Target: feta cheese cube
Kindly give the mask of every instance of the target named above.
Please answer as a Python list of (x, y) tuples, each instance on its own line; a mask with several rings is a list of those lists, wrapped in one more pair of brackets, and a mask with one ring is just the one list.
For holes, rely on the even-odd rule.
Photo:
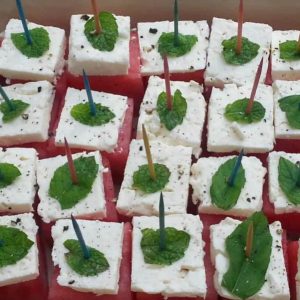
[(81, 103), (87, 103), (88, 101), (87, 95), (85, 90), (79, 90), (72, 88), (68, 88), (65, 99), (65, 103), (56, 132), (55, 142), (56, 146), (64, 147), (64, 137), (66, 137), (70, 146), (76, 148), (82, 148), (90, 150), (98, 150), (110, 152), (113, 152), (118, 143), (119, 131), (122, 126), (127, 108), (128, 108), (127, 101), (127, 97), (94, 91), (92, 92), (94, 103), (98, 103), (109, 108), (116, 116), (109, 122), (100, 126), (91, 126), (83, 124), (75, 120), (71, 115), (71, 111), (74, 106)]
[(288, 61), (280, 58), (280, 44), (290, 40), (294, 40), (298, 41), (300, 31), (294, 30), (289, 30), (283, 31), (277, 30), (272, 32), (272, 38), (272, 76), (273, 80), (300, 80), (300, 60)]
[(300, 205), (295, 205), (289, 202), (288, 199), (280, 187), (278, 178), (279, 174), (279, 163), (280, 157), (287, 159), (294, 163), (300, 163), (300, 154), (292, 154), (281, 151), (279, 152), (271, 152), (268, 157), (268, 168), (269, 172), (268, 176), (269, 180), (269, 198), (271, 203), (272, 201), (274, 208), (276, 214), (296, 212), (300, 212)]
[[(289, 288), (285, 263), (282, 247), (282, 230), (280, 222), (277, 221), (269, 225), (270, 232), (272, 237), (272, 247), (270, 261), (266, 274), (265, 282), (259, 292), (248, 299), (263, 300), (269, 299), (286, 300), (290, 299)], [(242, 222), (228, 217), (217, 224), (210, 226), (211, 248), (211, 258), (216, 270), (214, 277), (214, 285), (219, 295), (227, 299), (240, 299), (234, 296), (222, 286), (222, 280), (229, 267), (229, 258), (225, 246), (225, 240), (235, 229), (235, 228)]]
[(243, 37), (247, 38), (251, 41), (259, 45), (258, 55), (251, 61), (243, 65), (234, 65), (226, 63), (222, 53), (223, 49), (222, 42), (232, 37), (237, 35), (237, 30), (238, 24), (231, 20), (217, 18), (213, 18), (209, 45), (208, 50), (207, 66), (205, 74), (205, 84), (219, 87), (223, 87), (225, 83), (234, 83), (239, 86), (247, 84), (254, 81), (256, 72), (259, 64), (263, 56), (264, 61), (262, 73), (260, 80), (261, 84), (265, 81), (268, 67), (268, 60), (270, 51), (272, 36), (272, 29), (269, 25), (256, 23), (246, 22), (243, 25)]
[[(33, 142), (45, 142), (48, 138), (48, 130), (51, 117), (51, 112), (55, 94), (54, 88), (48, 81), (39, 81), (37, 82), (31, 82), (23, 84), (16, 84), (4, 87), (3, 88), (10, 99), (21, 100), (29, 105), (22, 115), (7, 123), (4, 123), (2, 119), (3, 115), (0, 111), (0, 146), (8, 146), (28, 143)], [(0, 104), (4, 102), (4, 100), (0, 95)]]
[(55, 27), (39, 25), (31, 22), (27, 24), (29, 29), (38, 28), (44, 28), (49, 33), (50, 43), (49, 50), (46, 51), (43, 56), (36, 58), (29, 58), (22, 54), (14, 45), (11, 38), (11, 33), (22, 33), (24, 30), (21, 21), (16, 19), (11, 19), (7, 25), (3, 42), (0, 48), (0, 75), (11, 79), (30, 80), (47, 80), (53, 82), (55, 81), (56, 77), (62, 73), (64, 65), (65, 41), (65, 31)]
[(275, 137), (281, 139), (300, 139), (300, 129), (296, 129), (291, 127), (288, 123), (287, 117), (286, 116), (286, 112), (282, 111), (279, 105), (279, 100), (284, 97), (295, 95), (300, 95), (300, 86), (299, 88), (300, 81), (290, 81), (276, 80), (273, 84), (274, 101), (274, 105), (275, 133)]
[(193, 149), (193, 153), (197, 158), (201, 153), (201, 141), (206, 109), (206, 103), (202, 93), (202, 86), (193, 81), (187, 82), (171, 81), (171, 91), (173, 95), (177, 89), (182, 92), (182, 96), (186, 99), (187, 105), (187, 111), (182, 124), (178, 125), (174, 129), (170, 131), (161, 123), (157, 110), (157, 100), (161, 92), (165, 92), (165, 86), (164, 79), (152, 75), (149, 79), (148, 86), (142, 103), (140, 109), (140, 114), (137, 131), (137, 138), (142, 138), (142, 124), (144, 124), (147, 130), (148, 136), (151, 139), (156, 139), (170, 145), (180, 145), (194, 148)]
[(261, 211), (263, 203), (262, 196), (264, 177), (266, 173), (266, 170), (263, 166), (260, 160), (255, 157), (248, 157), (244, 156), (242, 159), (242, 165), (245, 171), (246, 182), (244, 187), (235, 206), (229, 210), (224, 210), (219, 208), (212, 203), (210, 188), (212, 184), (212, 178), (222, 164), (235, 156), (229, 156), (225, 157), (218, 157), (200, 158), (191, 168), (191, 174), (190, 183), (193, 189), (193, 193), (192, 197), (194, 203), (199, 203), (198, 209), (200, 213), (217, 214), (223, 214), (235, 216), (249, 216), (256, 211)]
[[(166, 214), (185, 213), (187, 208), (190, 170), (192, 150), (190, 147), (176, 146), (170, 146), (155, 140), (151, 141), (151, 150), (153, 162), (163, 164), (168, 168), (171, 174), (170, 175), (169, 181), (163, 189), (165, 205), (165, 210)], [(125, 170), (124, 177), (119, 194), (117, 205), (117, 209), (121, 214), (129, 216), (138, 215), (159, 215), (159, 198), (160, 192), (148, 194), (134, 188), (133, 187), (133, 174), (142, 165), (147, 164), (147, 160), (145, 151), (143, 141), (139, 140), (132, 140), (130, 147), (130, 151)]]
[(24, 232), (30, 240), (34, 242), (34, 243), (29, 250), (26, 256), (14, 264), (5, 266), (0, 268), (0, 287), (4, 286), (18, 283), (33, 280), (39, 276), (39, 266), (38, 249), (37, 245), (36, 236), (38, 228), (31, 213), (22, 214), (10, 216), (0, 216), (0, 226), (5, 226), (15, 228), (20, 230)]
[(96, 219), (103, 219), (106, 215), (106, 210), (105, 197), (103, 183), (103, 172), (105, 172), (101, 157), (99, 152), (93, 152), (87, 153), (83, 152), (72, 155), (73, 159), (84, 157), (94, 156), (96, 162), (99, 166), (97, 176), (93, 184), (91, 192), (87, 196), (87, 197), (78, 202), (75, 206), (69, 209), (62, 209), (58, 200), (50, 197), (49, 192), (50, 183), (56, 169), (67, 163), (67, 156), (60, 156), (39, 160), (37, 164), (37, 180), (39, 187), (38, 193), (40, 200), (38, 207), (38, 213), (46, 223), (62, 218), (69, 218), (71, 215)]
[[(169, 67), (170, 73), (183, 73), (192, 72), (205, 69), (206, 63), (206, 53), (208, 45), (209, 29), (207, 21), (199, 21), (195, 22), (191, 21), (179, 21), (179, 33), (186, 35), (197, 35), (198, 41), (191, 50), (191, 51), (180, 57), (168, 57)], [(148, 22), (138, 23), (138, 31), (140, 48), (141, 64), (141, 73), (143, 76), (152, 75), (158, 75), (164, 73), (163, 64), (163, 60), (158, 50), (158, 40), (163, 32), (174, 32), (174, 22), (164, 21), (159, 22)]]
[[(82, 70), (84, 69), (87, 75), (123, 75), (128, 73), (129, 63), (129, 51), (130, 29), (130, 17), (124, 16), (115, 16), (118, 27), (119, 35), (113, 51), (100, 51), (92, 47), (92, 46), (84, 34), (84, 30), (86, 19), (81, 15), (72, 15), (71, 18), (69, 45), (68, 68), (69, 72), (75, 75), (82, 75)], [(87, 16), (91, 18), (92, 14)]]
[(179, 230), (183, 230), (190, 235), (190, 240), (189, 245), (185, 253), (184, 257), (168, 266), (153, 265), (145, 263), (143, 253), (141, 248), (142, 230), (148, 228), (156, 230), (159, 229), (159, 221), (158, 217), (133, 217), (133, 224), (132, 275), (131, 284), (131, 289), (136, 292), (143, 292), (149, 294), (161, 294), (166, 297), (195, 297), (199, 296), (205, 298), (207, 288), (203, 258), (205, 254), (203, 249), (204, 245), (202, 238), (203, 225), (198, 216), (184, 214), (180, 215), (175, 215), (165, 216), (165, 227), (173, 227)]
[(36, 183), (36, 173), (37, 153), (35, 149), (29, 148), (15, 148), (1, 149), (0, 147), (0, 163), (7, 163), (12, 164), (19, 169), (21, 175), (16, 178), (12, 184), (0, 189), (0, 212), (19, 213), (23, 213), (28, 212), (33, 210), (32, 206), (34, 202), (36, 191), (35, 187)]
[(95, 249), (103, 253), (109, 264), (109, 269), (94, 276), (83, 276), (75, 272), (66, 262), (65, 254), (69, 252), (67, 248), (64, 247), (64, 242), (69, 239), (77, 239), (71, 220), (64, 219), (62, 220), (58, 220), (52, 228), (52, 236), (54, 243), (52, 251), (52, 257), (54, 265), (59, 267), (60, 273), (57, 278), (57, 281), (59, 285), (71, 288), (77, 291), (84, 292), (91, 292), (98, 295), (107, 294), (117, 294), (119, 287), (119, 272), (122, 256), (122, 249), (124, 229), (123, 223), (108, 223), (97, 221), (77, 220), (87, 246)]
[(241, 124), (227, 120), (224, 115), (226, 106), (239, 99), (250, 98), (252, 88), (252, 84), (238, 87), (234, 84), (226, 84), (222, 90), (221, 89), (213, 88), (209, 104), (208, 113), (208, 138), (207, 145), (208, 151), (219, 152), (224, 152), (239, 151), (243, 148), (246, 153), (252, 152), (256, 153), (267, 152), (273, 149), (274, 137), (273, 114), (273, 100), (272, 87), (264, 85), (259, 85), (256, 93), (255, 100), (261, 103), (266, 110), (264, 118), (260, 121), (249, 124)]

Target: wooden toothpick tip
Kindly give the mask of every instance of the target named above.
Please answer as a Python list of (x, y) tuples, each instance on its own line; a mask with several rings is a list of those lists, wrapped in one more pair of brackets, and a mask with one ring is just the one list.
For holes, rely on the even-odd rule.
[(149, 141), (148, 137), (144, 124), (142, 124), (143, 139), (146, 153), (148, 163), (149, 171), (150, 175), (152, 180), (156, 180), (156, 175), (154, 166), (151, 153)]
[(14, 110), (14, 106), (12, 102), (9, 98), (7, 94), (5, 92), (2, 86), (0, 84), (0, 94), (8, 106), (10, 110)]
[(78, 184), (78, 178), (77, 176), (75, 167), (74, 162), (73, 160), (71, 151), (66, 138), (64, 138), (65, 150), (65, 151), (67, 158), (70, 174), (72, 181), (73, 184)]
[(97, 1), (95, 0), (91, 0), (93, 13), (95, 22), (95, 26), (96, 34), (100, 34), (102, 31), (102, 29), (99, 16), (99, 12), (97, 4)]
[(238, 55), (241, 54), (242, 50), (242, 40), (243, 34), (242, 36), (243, 27), (244, 15), (244, 11), (243, 0), (240, 0), (239, 6), (238, 21), (238, 26), (237, 39), (236, 48), (236, 52)]
[(87, 95), (90, 108), (90, 112), (92, 116), (95, 116), (96, 114), (96, 106), (94, 102), (92, 94), (88, 77), (86, 74), (85, 70), (83, 70), (83, 74), (84, 84)]
[(253, 222), (251, 221), (248, 226), (247, 233), (246, 244), (246, 248), (245, 253), (246, 251), (246, 257), (250, 258), (252, 249), (253, 241), (254, 229)]
[(23, 8), (21, 0), (16, 0), (17, 9), (18, 9), (19, 16), (21, 20), (24, 31), (25, 37), (27, 41), (27, 44), (32, 45), (32, 38), (29, 31), (27, 24), (26, 19)]
[(169, 110), (172, 110), (173, 106), (172, 96), (171, 92), (170, 81), (170, 76), (168, 60), (166, 54), (163, 58), (164, 64), (164, 72), (165, 84), (166, 90), (167, 102), (167, 106)]
[(254, 100), (259, 83), (262, 71), (263, 65), (263, 56), (258, 67), (255, 78), (249, 101), (245, 111), (246, 114), (250, 114), (252, 110), (253, 106)]
[(164, 201), (162, 192), (160, 193), (159, 210), (159, 233), (160, 231), (159, 240), (159, 248), (161, 251), (165, 249), (166, 243), (165, 223), (165, 216)]
[(238, 157), (231, 174), (228, 180), (228, 185), (230, 186), (234, 186), (235, 181), (237, 176), (237, 174), (241, 165), (242, 159), (244, 154), (244, 150), (242, 148), (241, 152), (240, 152)]

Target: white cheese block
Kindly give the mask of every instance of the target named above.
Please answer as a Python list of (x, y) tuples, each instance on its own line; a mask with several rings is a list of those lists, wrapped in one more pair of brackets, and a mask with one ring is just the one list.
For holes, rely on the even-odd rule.
[(64, 147), (64, 137), (66, 137), (70, 147), (87, 149), (88, 150), (98, 150), (110, 152), (113, 152), (118, 143), (119, 131), (123, 124), (126, 111), (128, 107), (127, 102), (127, 97), (100, 92), (93, 91), (92, 94), (94, 103), (98, 103), (110, 109), (116, 116), (109, 122), (100, 126), (91, 126), (83, 124), (75, 120), (71, 115), (71, 111), (74, 106), (81, 103), (88, 103), (87, 94), (85, 90), (79, 90), (72, 88), (68, 88), (65, 99), (65, 103), (56, 132), (55, 142), (56, 146)]
[[(179, 33), (186, 35), (197, 35), (198, 41), (189, 52), (182, 56), (178, 57), (168, 57), (169, 69), (171, 73), (183, 73), (192, 72), (205, 69), (206, 63), (206, 53), (208, 45), (209, 29), (207, 21), (199, 21), (195, 22), (191, 21), (179, 21)], [(141, 61), (141, 74), (145, 76), (148, 75), (158, 75), (164, 73), (163, 64), (163, 60), (158, 50), (158, 40), (163, 32), (174, 32), (174, 22), (164, 21), (159, 22), (148, 22), (138, 23), (138, 30)]]
[[(265, 282), (259, 292), (247, 299), (260, 300), (274, 299), (279, 300), (286, 300), (290, 299), (289, 287), (288, 283), (287, 274), (282, 247), (282, 230), (280, 222), (277, 221), (269, 225), (270, 232), (272, 236), (272, 247), (270, 261), (266, 274)], [(238, 297), (234, 296), (221, 285), (224, 274), (226, 273), (229, 267), (229, 258), (225, 246), (225, 240), (235, 229), (235, 228), (242, 222), (228, 217), (217, 224), (210, 226), (211, 248), (211, 256), (212, 262), (216, 269), (214, 277), (214, 285), (219, 295), (228, 299), (239, 299)]]
[(293, 163), (297, 163), (299, 166), (300, 160), (300, 154), (294, 154), (283, 152), (271, 152), (268, 157), (268, 167), (269, 189), (269, 196), (270, 202), (272, 202), (274, 206), (275, 212), (276, 214), (296, 212), (300, 212), (300, 205), (295, 205), (289, 202), (288, 199), (280, 187), (278, 178), (279, 174), (279, 169), (278, 171), (280, 157), (287, 159)]
[(86, 23), (85, 16), (92, 17), (92, 15), (72, 15), (71, 18), (69, 45), (68, 68), (69, 72), (75, 75), (82, 75), (82, 70), (84, 69), (87, 75), (124, 75), (128, 73), (129, 63), (129, 51), (130, 29), (130, 17), (124, 16), (115, 16), (118, 27), (119, 35), (113, 51), (101, 51), (95, 48), (94, 49), (84, 34), (84, 28)]
[(202, 93), (202, 86), (193, 81), (187, 82), (171, 81), (171, 92), (173, 96), (177, 89), (182, 92), (182, 96), (186, 99), (187, 105), (187, 111), (182, 124), (176, 126), (173, 130), (169, 131), (161, 122), (157, 110), (157, 100), (161, 92), (165, 92), (165, 80), (155, 76), (150, 76), (147, 89), (145, 93), (143, 101), (140, 108), (140, 114), (137, 131), (137, 138), (142, 139), (142, 124), (145, 125), (149, 138), (159, 140), (170, 145), (180, 145), (194, 148), (193, 149), (193, 154), (198, 158), (202, 151), (201, 146), (202, 133), (205, 117), (206, 107), (206, 103)]
[(274, 137), (273, 114), (273, 100), (272, 87), (264, 85), (259, 85), (256, 93), (255, 100), (261, 103), (266, 110), (264, 118), (260, 121), (249, 124), (241, 124), (227, 120), (224, 115), (226, 106), (240, 99), (246, 98), (250, 98), (252, 87), (252, 83), (238, 88), (235, 84), (226, 84), (223, 89), (213, 88), (209, 104), (208, 113), (208, 138), (207, 145), (208, 151), (219, 152), (224, 152), (239, 151), (243, 148), (246, 153), (252, 152), (256, 153), (267, 152), (273, 149)]
[(136, 292), (143, 292), (149, 294), (161, 294), (166, 297), (205, 297), (207, 289), (205, 272), (203, 259), (205, 254), (203, 249), (204, 245), (202, 238), (203, 225), (198, 216), (184, 214), (178, 215), (165, 216), (165, 227), (173, 227), (179, 230), (183, 230), (190, 235), (190, 240), (189, 245), (183, 257), (171, 265), (167, 266), (154, 265), (145, 263), (143, 253), (140, 245), (142, 237), (142, 230), (148, 228), (156, 230), (159, 229), (159, 221), (158, 217), (133, 217), (133, 223), (132, 270), (131, 289)]
[(73, 160), (82, 156), (85, 157), (94, 156), (95, 160), (99, 167), (99, 169), (91, 190), (87, 197), (78, 202), (75, 206), (69, 209), (62, 209), (60, 203), (54, 198), (50, 197), (49, 192), (50, 183), (56, 169), (67, 163), (67, 156), (59, 156), (38, 161), (37, 168), (37, 180), (39, 187), (38, 193), (40, 200), (38, 207), (38, 213), (46, 223), (62, 218), (68, 218), (73, 214), (74, 216), (87, 217), (95, 219), (103, 219), (106, 215), (106, 210), (105, 197), (103, 183), (103, 172), (107, 171), (103, 168), (101, 156), (99, 152), (93, 152), (87, 153), (83, 152), (72, 155)]
[[(51, 116), (51, 112), (55, 94), (55, 89), (48, 81), (39, 81), (37, 82), (31, 82), (23, 84), (16, 84), (4, 87), (3, 88), (9, 98), (16, 100), (21, 100), (29, 105), (22, 115), (7, 123), (2, 122), (3, 114), (4, 113), (0, 112), (0, 146), (8, 146), (34, 142), (42, 142), (48, 140), (48, 130)], [(0, 104), (4, 102), (4, 100), (0, 95)]]
[(300, 60), (291, 60), (293, 61), (282, 59), (280, 57), (280, 44), (290, 40), (298, 41), (299, 37), (300, 31), (295, 30), (291, 30), (281, 31), (277, 30), (272, 32), (272, 76), (273, 80), (300, 80)]
[(52, 228), (52, 236), (54, 243), (52, 253), (52, 257), (54, 265), (59, 267), (60, 272), (57, 278), (57, 281), (59, 285), (71, 288), (77, 291), (84, 292), (91, 292), (98, 295), (107, 294), (117, 294), (119, 287), (119, 272), (122, 256), (123, 234), (123, 223), (109, 223), (97, 221), (77, 220), (79, 226), (86, 244), (89, 247), (91, 247), (103, 253), (109, 264), (109, 269), (94, 276), (83, 276), (77, 273), (67, 264), (65, 256), (69, 251), (64, 245), (64, 242), (69, 239), (77, 239), (71, 220), (63, 219), (65, 220), (58, 220)]
[(243, 188), (236, 204), (231, 210), (224, 210), (214, 205), (211, 198), (210, 190), (212, 183), (212, 178), (222, 164), (235, 156), (228, 156), (226, 157), (218, 157), (200, 158), (191, 168), (191, 174), (190, 183), (193, 189), (193, 193), (192, 197), (194, 203), (199, 203), (198, 209), (200, 213), (217, 214), (223, 214), (235, 216), (249, 216), (256, 211), (261, 211), (263, 203), (262, 195), (264, 179), (266, 173), (266, 169), (263, 166), (260, 160), (255, 157), (248, 157), (244, 156), (242, 159), (242, 165), (245, 171), (246, 182), (244, 188)]
[(295, 299), (299, 300), (300, 298), (300, 240), (298, 243), (298, 253), (297, 268), (297, 272), (295, 280), (296, 280), (296, 296), (297, 298)]
[(228, 64), (225, 60), (222, 53), (223, 49), (222, 42), (232, 37), (237, 35), (237, 23), (231, 20), (217, 18), (213, 18), (211, 32), (210, 41), (208, 49), (207, 67), (205, 74), (205, 83), (208, 85), (212, 85), (218, 87), (223, 87), (225, 83), (234, 83), (240, 86), (254, 81), (255, 75), (259, 64), (263, 56), (264, 61), (262, 73), (260, 80), (261, 84), (265, 81), (268, 67), (268, 59), (270, 52), (272, 33), (272, 29), (269, 25), (257, 23), (245, 22), (243, 25), (243, 37), (247, 38), (251, 41), (259, 45), (258, 55), (251, 61), (243, 65), (236, 65)]
[[(165, 210), (166, 214), (185, 213), (187, 208), (190, 170), (192, 150), (190, 147), (176, 146), (170, 146), (154, 140), (151, 143), (151, 151), (154, 163), (164, 164), (169, 170), (171, 174), (170, 175), (169, 181), (163, 189), (165, 205)], [(119, 194), (117, 204), (117, 209), (121, 214), (130, 216), (135, 215), (158, 215), (159, 211), (159, 199), (160, 191), (155, 193), (148, 194), (133, 188), (133, 174), (141, 166), (147, 164), (147, 160), (145, 151), (142, 140), (132, 140), (130, 147), (130, 151), (125, 170), (124, 177)]]
[(25, 213), (27, 214), (22, 214), (10, 216), (4, 216), (0, 217), (0, 226), (5, 226), (14, 228), (18, 229), (22, 231), (27, 235), (28, 239), (34, 242), (34, 243), (29, 250), (26, 256), (14, 264), (5, 266), (0, 268), (0, 287), (4, 286), (18, 283), (33, 280), (39, 276), (39, 267), (38, 248), (36, 238), (38, 228), (33, 218), (33, 214), (29, 213)]
[(36, 58), (29, 58), (21, 53), (14, 45), (11, 39), (11, 33), (23, 33), (24, 31), (21, 21), (16, 19), (11, 19), (7, 25), (4, 39), (0, 48), (0, 75), (11, 79), (30, 80), (47, 80), (53, 82), (55, 81), (56, 77), (62, 73), (64, 65), (65, 41), (65, 31), (55, 27), (39, 25), (31, 22), (27, 24), (29, 29), (38, 28), (44, 28), (49, 33), (50, 43), (49, 49), (40, 57)]
[(1, 149), (0, 147), (0, 163), (7, 163), (12, 164), (19, 169), (21, 175), (14, 180), (12, 184), (0, 189), (0, 212), (19, 213), (23, 213), (28, 212), (33, 210), (32, 204), (33, 205), (36, 192), (35, 186), (36, 184), (36, 173), (37, 153), (35, 149), (29, 148), (15, 148)]
[(300, 129), (296, 129), (291, 127), (288, 123), (287, 117), (286, 116), (286, 112), (282, 111), (279, 105), (279, 100), (284, 97), (295, 95), (300, 95), (300, 86), (299, 88), (300, 81), (289, 81), (277, 80), (273, 83), (274, 103), (274, 108), (275, 130), (275, 137), (282, 139), (300, 139)]

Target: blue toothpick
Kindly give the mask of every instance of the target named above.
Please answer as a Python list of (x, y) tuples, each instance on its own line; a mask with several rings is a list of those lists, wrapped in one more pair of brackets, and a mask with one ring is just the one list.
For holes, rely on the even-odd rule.
[(178, 0), (175, 0), (174, 3), (174, 46), (178, 46), (179, 44), (179, 32), (178, 27), (179, 17), (178, 4)]
[(71, 215), (72, 224), (78, 240), (81, 248), (83, 252), (84, 256), (85, 259), (89, 259), (91, 255), (90, 256), (90, 252), (87, 246), (86, 245), (83, 237), (79, 226), (75, 218)]
[(94, 116), (96, 115), (96, 107), (94, 102), (93, 99), (90, 86), (89, 80), (85, 72), (85, 70), (83, 70), (83, 76), (85, 89), (87, 94), (90, 107), (90, 111), (93, 117)]
[(239, 169), (241, 165), (243, 154), (244, 156), (244, 150), (242, 149), (238, 157), (234, 167), (230, 176), (228, 180), (228, 185), (230, 186), (234, 186), (235, 180)]
[(16, 4), (18, 9), (18, 11), (23, 27), (26, 39), (28, 44), (31, 45), (32, 45), (32, 39), (29, 31), (28, 28), (24, 12), (22, 5), (22, 4), (21, 0), (16, 0)]
[(159, 248), (160, 250), (164, 250), (166, 245), (165, 226), (165, 216), (164, 205), (164, 201), (162, 192), (160, 193), (159, 210), (159, 228), (160, 232), (159, 241)]
[(6, 103), (9, 107), (11, 111), (14, 110), (14, 106), (13, 104), (5, 92), (1, 85), (0, 86), (0, 94), (5, 101)]

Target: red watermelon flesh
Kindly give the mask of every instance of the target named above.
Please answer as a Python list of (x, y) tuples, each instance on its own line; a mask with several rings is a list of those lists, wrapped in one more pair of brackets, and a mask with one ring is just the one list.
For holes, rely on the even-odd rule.
[(298, 254), (299, 242), (297, 241), (293, 241), (288, 243), (288, 252), (289, 272), (289, 282), (290, 286), (291, 298), (292, 300), (296, 300), (297, 299), (296, 292), (296, 283), (295, 278), (298, 271), (297, 265), (298, 263)]

